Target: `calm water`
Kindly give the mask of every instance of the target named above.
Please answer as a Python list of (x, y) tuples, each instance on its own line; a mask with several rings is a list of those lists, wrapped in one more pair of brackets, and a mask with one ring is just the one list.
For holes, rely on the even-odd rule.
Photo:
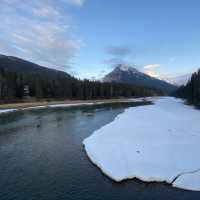
[(0, 116), (0, 200), (87, 200), (130, 200), (139, 200), (148, 199), (169, 200), (178, 199), (182, 200), (191, 199), (200, 199), (200, 193), (196, 192), (190, 192), (176, 189), (166, 184), (151, 183), (145, 183), (135, 180), (125, 181), (122, 183), (115, 183), (102, 174), (98, 168), (91, 164), (84, 151), (82, 145), (82, 140), (92, 134), (93, 131), (110, 122), (120, 113), (124, 110), (123, 106), (110, 106), (103, 108), (94, 108), (61, 109), (19, 112), (6, 115)]

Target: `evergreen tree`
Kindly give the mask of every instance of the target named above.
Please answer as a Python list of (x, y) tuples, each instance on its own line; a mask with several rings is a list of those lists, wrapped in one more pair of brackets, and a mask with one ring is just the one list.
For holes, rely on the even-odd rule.
[[(0, 102), (11, 102), (16, 101), (23, 100), (24, 96), (24, 88), (29, 87), (29, 96), (39, 99), (45, 98), (56, 99), (95, 99), (112, 98), (127, 97), (150, 96), (157, 94), (158, 95), (163, 95), (160, 91), (150, 88), (140, 87), (132, 85), (117, 83), (103, 83), (98, 81), (82, 80), (76, 79), (64, 73), (55, 72), (55, 74), (48, 74), (47, 72), (41, 73), (37, 72), (33, 73), (23, 72), (17, 72), (7, 71), (4, 69), (0, 69)], [(193, 98), (197, 97), (199, 93), (199, 89), (194, 89), (194, 94)], [(195, 74), (195, 83), (200, 81)]]
[(193, 73), (193, 74), (190, 81), (186, 84), (188, 85), (182, 86), (175, 92), (175, 96), (179, 97), (184, 98), (190, 103), (200, 106), (200, 70), (198, 70), (198, 72)]

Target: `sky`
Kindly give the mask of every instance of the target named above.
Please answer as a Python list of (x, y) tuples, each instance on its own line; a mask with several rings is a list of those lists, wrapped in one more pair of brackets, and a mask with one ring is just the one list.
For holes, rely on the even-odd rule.
[(173, 77), (190, 73), (200, 68), (200, 15), (199, 11), (200, 5), (200, 0), (110, 0), (15, 0), (1, 0), (0, 9), (0, 54), (15, 56), (31, 61), (44, 66), (68, 72), (77, 77), (84, 78), (92, 78), (99, 79), (112, 70), (115, 65), (121, 63), (127, 64), (135, 67), (141, 71), (156, 77)]

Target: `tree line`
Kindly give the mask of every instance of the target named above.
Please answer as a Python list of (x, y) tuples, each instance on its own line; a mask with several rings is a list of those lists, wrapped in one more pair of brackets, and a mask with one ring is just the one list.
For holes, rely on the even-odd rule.
[[(139, 97), (157, 95), (162, 95), (162, 92), (155, 89), (143, 87), (135, 86), (127, 84), (113, 83), (103, 83), (99, 81), (80, 80), (68, 75), (67, 73), (56, 73), (52, 76), (47, 73), (29, 73), (17, 72), (9, 71), (5, 69), (0, 69), (0, 103), (20, 101), (24, 99), (27, 94), (31, 98), (40, 99), (44, 98), (51, 99), (78, 99), (82, 100), (95, 99), (111, 98), (126, 97)], [(28, 88), (28, 91), (25, 91), (25, 88)]]
[(193, 73), (193, 74), (190, 81), (184, 86), (182, 86), (176, 91), (175, 96), (183, 98), (187, 100), (188, 102), (198, 106), (200, 106), (200, 68), (197, 72)]

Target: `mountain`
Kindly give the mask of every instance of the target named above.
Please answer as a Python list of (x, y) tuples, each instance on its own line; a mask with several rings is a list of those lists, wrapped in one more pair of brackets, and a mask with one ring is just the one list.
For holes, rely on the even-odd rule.
[(57, 70), (47, 68), (36, 64), (16, 57), (10, 56), (0, 55), (0, 70), (3, 69), (9, 72), (23, 73), (34, 74), (41, 74), (47, 76), (47, 78), (53, 78), (58, 75), (65, 77), (72, 78), (70, 75), (65, 72)]
[(103, 79), (104, 82), (115, 82), (132, 84), (151, 88), (155, 88), (164, 92), (168, 93), (172, 92), (178, 88), (174, 85), (162, 80), (154, 78), (141, 72), (134, 68), (130, 66), (120, 64), (118, 65), (117, 65), (113, 71), (106, 75)]
[(186, 85), (191, 78), (192, 74), (189, 73), (184, 75), (173, 77), (169, 77), (162, 79), (165, 80), (167, 82), (168, 82), (177, 86), (179, 86)]
[(33, 101), (44, 98), (47, 99), (90, 99), (103, 99), (123, 97), (136, 97), (158, 95), (162, 95), (162, 92), (151, 88), (140, 87), (128, 84), (112, 83), (105, 83), (98, 81), (80, 80), (75, 78), (64, 72), (52, 69), (49, 69), (25, 60), (16, 57), (0, 55), (0, 104), (5, 103), (20, 102), (26, 100)]

